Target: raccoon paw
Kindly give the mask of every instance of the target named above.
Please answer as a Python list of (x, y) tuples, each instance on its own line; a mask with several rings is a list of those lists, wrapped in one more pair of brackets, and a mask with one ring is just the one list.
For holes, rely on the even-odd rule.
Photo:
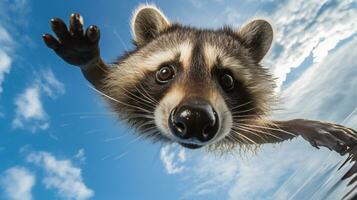
[(307, 129), (303, 130), (300, 134), (303, 138), (310, 142), (311, 145), (317, 148), (321, 146), (326, 147), (331, 150), (335, 151), (342, 155), (346, 154), (353, 147), (357, 145), (357, 132), (354, 130), (341, 125), (316, 121), (305, 121)]
[(51, 26), (52, 30), (56, 35), (58, 39), (49, 34), (43, 34), (43, 40), (47, 46), (55, 51), (55, 53), (68, 63), (74, 65), (80, 66), (84, 66), (100, 58), (99, 44), (100, 32), (96, 25), (90, 25), (84, 33), (83, 28), (83, 18), (77, 13), (75, 13), (70, 16), (69, 27), (68, 31), (66, 24), (59, 18), (55, 18), (51, 20)]

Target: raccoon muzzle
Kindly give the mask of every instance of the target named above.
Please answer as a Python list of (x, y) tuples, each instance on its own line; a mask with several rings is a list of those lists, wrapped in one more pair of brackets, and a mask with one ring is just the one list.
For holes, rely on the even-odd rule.
[(169, 127), (173, 134), (177, 137), (182, 141), (187, 141), (187, 143), (202, 144), (207, 142), (214, 138), (217, 133), (219, 129), (219, 121), (218, 116), (211, 105), (205, 101), (199, 100), (191, 101), (186, 102), (182, 103), (174, 109), (171, 112), (169, 119)]

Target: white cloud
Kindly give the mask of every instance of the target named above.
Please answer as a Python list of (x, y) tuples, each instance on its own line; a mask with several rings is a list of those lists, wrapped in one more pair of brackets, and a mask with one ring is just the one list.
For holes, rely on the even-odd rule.
[(15, 49), (17, 42), (12, 38), (10, 34), (9, 35), (10, 30), (14, 31), (14, 24), (19, 25), (27, 24), (25, 23), (27, 19), (24, 17), (27, 12), (29, 6), (27, 0), (17, 0), (13, 1), (3, 0), (0, 3), (0, 96), (3, 90), (2, 86), (5, 79), (6, 74), (10, 73), (13, 61), (13, 54), (15, 54)]
[(10, 200), (30, 200), (32, 199), (32, 195), (31, 191), (33, 187), (35, 184), (35, 175), (23, 167), (16, 166), (6, 170), (1, 177), (0, 182), (0, 186), (2, 186), (4, 190), (6, 198)]
[(27, 161), (36, 165), (44, 169), (45, 173), (45, 177), (43, 179), (44, 186), (48, 189), (55, 189), (60, 197), (67, 199), (81, 200), (85, 200), (93, 197), (94, 193), (91, 189), (86, 186), (82, 179), (81, 169), (73, 165), (73, 163), (69, 160), (64, 159), (62, 160), (58, 159), (51, 154), (47, 152), (33, 152), (27, 156)]
[(1, 22), (6, 24), (7, 25), (11, 26), (15, 25), (20, 26), (27, 26), (28, 24), (28, 20), (26, 17), (27, 15), (30, 11), (30, 1), (28, 0), (3, 0), (1, 1), (0, 2), (0, 16)]
[(357, 53), (356, 49), (357, 43), (357, 38), (356, 38), (338, 49), (319, 64), (315, 64), (307, 70), (304, 74), (282, 93), (286, 108), (287, 113), (281, 113), (286, 117), (290, 117), (295, 116), (312, 118), (316, 119), (333, 121), (341, 123), (353, 110), (357, 108), (357, 92), (356, 88), (357, 84), (357, 65), (356, 61)]
[(195, 156), (194, 167), (191, 168), (192, 177), (189, 179), (193, 180), (193, 185), (190, 189), (190, 194), (201, 195), (214, 194), (218, 191), (226, 188), (231, 185), (236, 178), (239, 168), (239, 159), (232, 155), (223, 157), (215, 156), (211, 155), (206, 152), (201, 152), (201, 155)]
[(208, 5), (214, 3), (220, 3), (224, 1), (222, 0), (189, 0), (189, 1), (193, 6), (197, 8), (201, 8), (208, 4)]
[[(239, 172), (235, 178), (235, 183), (229, 188), (229, 199), (243, 199), (264, 199), (269, 196), (270, 199), (287, 199), (308, 180), (321, 165), (329, 166), (339, 159), (339, 154), (332, 153), (325, 149), (318, 150), (313, 148), (301, 139), (288, 141), (283, 145), (278, 145), (275, 147), (272, 145), (265, 145), (257, 155), (251, 157), (244, 162), (235, 164), (239, 166)], [(287, 177), (294, 181), (294, 184), (289, 184), (285, 191), (286, 197), (281, 198), (283, 194), (279, 192), (276, 197), (272, 198), (271, 196), (286, 180)], [(321, 161), (322, 156), (325, 160)]]
[[(265, 145), (256, 155), (251, 153), (245, 154), (240, 154), (236, 153), (228, 155), (221, 155), (211, 154), (205, 151), (199, 151), (189, 152), (189, 160), (186, 154), (184, 161), (179, 161), (179, 150), (178, 146), (164, 147), (166, 160), (160, 157), (169, 175), (170, 174), (179, 173), (185, 170), (182, 181), (189, 181), (184, 189), (187, 192), (182, 196), (189, 199), (193, 196), (201, 196), (208, 195), (214, 199), (214, 195), (227, 195), (219, 197), (223, 199), (266, 199), (267, 195), (271, 195), (282, 186), (281, 190), (276, 197), (281, 197), (284, 195), (292, 195), (309, 177), (313, 175), (322, 163), (324, 163), (324, 170), (337, 162), (340, 156), (325, 149), (318, 150), (311, 147), (312, 146), (301, 139), (297, 140), (289, 141), (282, 145)], [(282, 182), (287, 176), (294, 180), (294, 188), (291, 184), (283, 185)], [(293, 156), (287, 156), (288, 151)], [(319, 159), (325, 158), (324, 162)], [(181, 170), (174, 170), (183, 168)]]
[(86, 159), (85, 153), (84, 149), (79, 149), (78, 151), (74, 156), (74, 158), (80, 162), (81, 163), (85, 163)]
[(39, 81), (41, 82), (41, 87), (44, 92), (47, 95), (52, 98), (56, 98), (60, 95), (63, 95), (65, 92), (65, 88), (63, 83), (62, 83), (56, 78), (51, 70), (45, 70), (47, 71), (43, 71), (41, 77), (43, 78)]
[(16, 108), (15, 113), (15, 117), (12, 122), (13, 128), (19, 128), (35, 132), (39, 130), (46, 130), (49, 126), (49, 118), (43, 107), (42, 99), (44, 95), (54, 99), (61, 95), (65, 93), (64, 85), (59, 81), (58, 81), (51, 70), (46, 70), (41, 73), (36, 77), (34, 81), (23, 93), (19, 94), (15, 100), (15, 104)]
[(13, 40), (7, 30), (2, 26), (0, 26), (0, 42), (3, 44), (8, 44), (8, 45), (13, 43)]
[(35, 84), (35, 85), (29, 87), (21, 94), (17, 97), (15, 101), (16, 109), (15, 117), (13, 121), (13, 127), (18, 128), (27, 129), (33, 132), (37, 131), (39, 129), (43, 130), (47, 129), (49, 125), (48, 122), (48, 117), (44, 110), (40, 97), (40, 90), (39, 86)]
[(5, 28), (0, 24), (0, 94), (1, 94), (3, 90), (2, 85), (4, 81), (5, 77), (5, 75), (9, 73), (11, 68), (12, 60), (12, 59), (9, 55), (12, 51), (13, 45), (13, 41), (11, 37)]
[(276, 27), (276, 48), (272, 50), (272, 55), (267, 61), (272, 68), (274, 74), (278, 78), (278, 85), (281, 85), (292, 68), (298, 67), (312, 54), (314, 62), (321, 62), (327, 56), (329, 51), (335, 48), (339, 42), (357, 33), (357, 10), (353, 1), (348, 0), (344, 1), (321, 0), (314, 0), (310, 1), (288, 1), (277, 9), (272, 16), (272, 21)]
[(176, 145), (167, 145), (163, 147), (162, 146), (160, 154), (160, 158), (163, 163), (166, 170), (168, 174), (174, 174), (182, 172), (185, 168), (182, 164), (182, 163), (186, 161), (186, 157), (185, 150), (182, 148), (178, 148), (178, 146)]

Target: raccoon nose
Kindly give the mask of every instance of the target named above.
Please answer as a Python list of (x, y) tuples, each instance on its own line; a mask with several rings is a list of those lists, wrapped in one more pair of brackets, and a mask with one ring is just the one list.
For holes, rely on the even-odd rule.
[(206, 142), (212, 139), (218, 131), (219, 125), (218, 115), (214, 110), (211, 105), (205, 102), (199, 101), (190, 101), (192, 102), (187, 102), (179, 106), (171, 112), (169, 122), (169, 127), (172, 132), (180, 139), (197, 141), (202, 142)]

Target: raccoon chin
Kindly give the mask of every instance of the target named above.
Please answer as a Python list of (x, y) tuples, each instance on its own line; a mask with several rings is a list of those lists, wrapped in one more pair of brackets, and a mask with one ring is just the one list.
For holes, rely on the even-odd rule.
[(197, 149), (203, 147), (202, 145), (193, 144), (187, 143), (179, 143), (180, 145), (186, 148), (193, 149)]

